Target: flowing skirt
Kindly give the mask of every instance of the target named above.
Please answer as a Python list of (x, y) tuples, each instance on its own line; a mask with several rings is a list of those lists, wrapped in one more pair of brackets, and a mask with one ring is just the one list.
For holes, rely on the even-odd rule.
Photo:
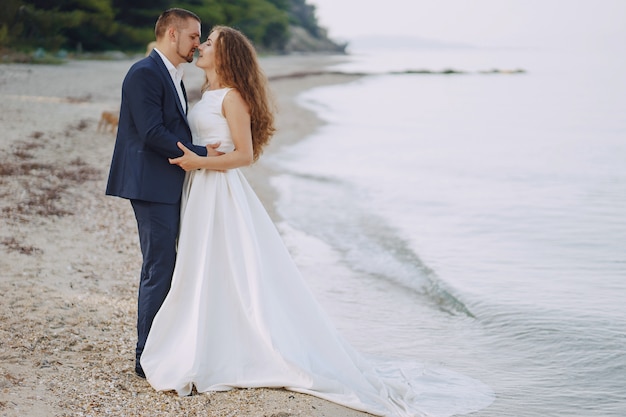
[(355, 351), (338, 333), (311, 293), (293, 261), (272, 221), (239, 169), (222, 172), (199, 170), (187, 174), (183, 195), (178, 256), (170, 292), (154, 320), (140, 361), (149, 382), (156, 390), (175, 390), (182, 396), (190, 394), (194, 384), (198, 392), (219, 391), (237, 388), (274, 387), (313, 395), (355, 409), (383, 416), (447, 416), (474, 411), (487, 406), (494, 400), (491, 390), (479, 381), (445, 369), (425, 368), (419, 364), (399, 364), (372, 361)]

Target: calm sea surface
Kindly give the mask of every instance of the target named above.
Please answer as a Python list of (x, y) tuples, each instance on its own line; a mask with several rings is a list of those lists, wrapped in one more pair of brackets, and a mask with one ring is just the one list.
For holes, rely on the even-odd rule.
[[(267, 158), (285, 171), (273, 180), (280, 193), (279, 210), (285, 221), (279, 225), (306, 278), (341, 330), (358, 349), (376, 355), (407, 358), (442, 365), (480, 379), (496, 391), (496, 402), (475, 416), (626, 416), (626, 65), (622, 54), (612, 51), (446, 48), (360, 52), (334, 70), (370, 73), (356, 82), (306, 91), (299, 99), (327, 122), (318, 132), (295, 145)], [(466, 72), (462, 74), (400, 74), (406, 70), (442, 71), (448, 69)], [(517, 74), (485, 73), (493, 69), (526, 71)]]

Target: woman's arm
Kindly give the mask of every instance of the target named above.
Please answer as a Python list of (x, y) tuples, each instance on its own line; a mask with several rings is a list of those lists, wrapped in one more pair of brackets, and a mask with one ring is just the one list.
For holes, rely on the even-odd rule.
[(176, 164), (186, 171), (201, 169), (206, 169), (222, 171), (249, 165), (253, 162), (253, 150), (249, 108), (237, 90), (230, 90), (224, 98), (222, 105), (223, 112), (228, 124), (235, 148), (235, 150), (218, 156), (204, 157), (198, 155), (191, 151), (179, 142), (178, 146), (183, 152), (183, 156), (169, 159), (171, 164)]

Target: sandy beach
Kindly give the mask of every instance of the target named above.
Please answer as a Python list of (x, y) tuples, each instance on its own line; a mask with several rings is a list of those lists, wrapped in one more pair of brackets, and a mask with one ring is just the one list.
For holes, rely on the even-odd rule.
[[(135, 223), (130, 205), (126, 200), (105, 196), (104, 192), (114, 140), (113, 133), (97, 131), (101, 112), (118, 110), (122, 79), (133, 60), (119, 61), (72, 61), (58, 66), (0, 65), (0, 280), (0, 411), (1, 416), (245, 416), (272, 417), (303, 416), (362, 416), (367, 415), (316, 398), (279, 389), (237, 390), (180, 398), (173, 393), (157, 393), (145, 381), (133, 375), (137, 285), (141, 262)], [(262, 57), (262, 64), (271, 81), (278, 107), (278, 132), (266, 153), (304, 138), (321, 124), (314, 114), (296, 105), (294, 99), (299, 92), (320, 85), (345, 82), (355, 77), (336, 74), (323, 74), (323, 68), (341, 57), (300, 56)], [(274, 173), (271, 166), (265, 165), (262, 158), (256, 165), (245, 169), (246, 175), (272, 216), (277, 218), (272, 204), (274, 194), (268, 180)], [(198, 69), (189, 64), (185, 77), (188, 93), (197, 100), (203, 76)]]

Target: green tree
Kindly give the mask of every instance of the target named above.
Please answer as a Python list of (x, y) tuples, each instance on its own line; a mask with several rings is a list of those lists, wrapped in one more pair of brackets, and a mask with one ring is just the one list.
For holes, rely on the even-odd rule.
[(262, 49), (282, 49), (287, 39), (287, 31), (289, 19), (287, 11), (279, 9), (275, 4), (270, 1), (264, 0), (233, 0), (225, 3), (224, 7), (226, 20), (223, 24), (229, 25), (237, 28), (247, 35), (256, 46)]
[(224, 1), (214, 0), (188, 0), (184, 3), (181, 3), (179, 7), (185, 8), (192, 11), (198, 15), (202, 22), (202, 40), (206, 39), (211, 28), (216, 25), (223, 24), (226, 20), (226, 16), (223, 5)]
[(85, 44), (91, 49), (99, 46), (103, 38), (112, 33), (116, 30), (113, 11), (110, 0), (59, 0), (55, 1), (31, 0), (3, 0), (3, 8), (10, 7), (6, 14), (2, 12), (2, 16), (9, 16), (9, 34), (12, 47), (43, 47), (47, 49), (72, 48), (79, 44)]
[(324, 36), (324, 31), (317, 26), (314, 6), (307, 5), (306, 0), (183, 0), (179, 2), (172, 0), (0, 0), (0, 47), (21, 48), (31, 49), (41, 47), (51, 50), (61, 48), (97, 51), (116, 49), (128, 51), (142, 51), (148, 42), (154, 40), (154, 24), (162, 11), (172, 7), (186, 8), (196, 13), (202, 20), (203, 39), (212, 27), (218, 24), (236, 27), (246, 34), (258, 49), (282, 51), (287, 41), (289, 25), (301, 26), (314, 37)]
[(58, 8), (61, 11), (69, 13), (73, 16), (73, 24), (63, 29), (62, 32), (66, 39), (64, 43), (64, 47), (91, 50), (97, 50), (108, 49), (113, 46), (109, 40), (118, 30), (118, 24), (115, 20), (115, 14), (110, 0), (66, 0), (63, 5)]
[(3, 0), (0, 4), (0, 47), (8, 47), (13, 45), (19, 38), (22, 32), (22, 25), (18, 18), (18, 12), (23, 3), (19, 0)]

